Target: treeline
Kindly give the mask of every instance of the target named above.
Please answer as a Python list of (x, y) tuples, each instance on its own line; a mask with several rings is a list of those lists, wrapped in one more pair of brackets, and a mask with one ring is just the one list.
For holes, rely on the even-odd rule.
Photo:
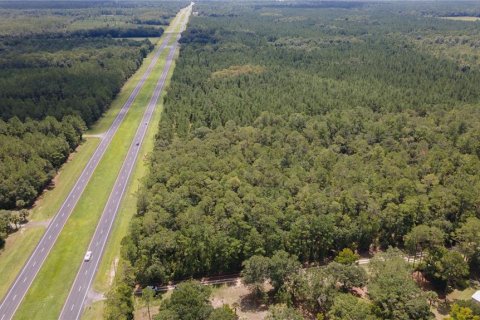
[(19, 211), (0, 210), (0, 249), (4, 247), (5, 243), (5, 240), (10, 233), (17, 231), (22, 223), (26, 222), (29, 213), (27, 209), (23, 209)]
[(71, 33), (72, 36), (89, 37), (95, 38), (96, 37), (105, 37), (120, 38), (143, 37), (160, 37), (163, 33), (164, 30), (160, 28), (146, 27), (139, 27), (135, 28), (129, 28), (125, 29), (113, 28), (105, 28), (82, 30), (76, 31)]
[(49, 1), (0, 1), (0, 8), (7, 9), (77, 9), (93, 7), (114, 7), (118, 5), (116, 1), (77, 1), (73, 2), (69, 1), (57, 1), (53, 2)]
[[(73, 37), (88, 38), (137, 38), (160, 37), (164, 31), (162, 28), (140, 26), (133, 28), (94, 28), (78, 30), (67, 32), (63, 31), (59, 32), (48, 32), (40, 34), (37, 34), (32, 38), (37, 39), (69, 39)], [(26, 38), (24, 35), (15, 35), (10, 37), (4, 35), (3, 39), (14, 39), (18, 37)]]
[(84, 122), (77, 116), (66, 116), (60, 121), (50, 116), (41, 121), (27, 120), (23, 123), (17, 118), (13, 118), (6, 122), (0, 120), (0, 171), (0, 207), (7, 209), (21, 208), (31, 204), (38, 195), (52, 179), (59, 168), (67, 159), (69, 155), (80, 143), (85, 126)]
[(105, 111), (123, 84), (138, 68), (141, 64), (143, 59), (154, 46), (148, 41), (119, 40), (107, 39), (88, 39), (62, 39), (40, 40), (29, 39), (21, 40), (8, 40), (3, 42), (4, 48), (0, 57), (0, 64), (6, 66), (0, 72), (0, 116), (4, 121), (16, 116), (22, 120), (27, 118), (42, 119), (49, 115), (60, 119), (67, 115), (78, 115), (89, 125), (93, 124)]
[(167, 18), (166, 16), (161, 19), (146, 19), (134, 18), (133, 23), (138, 24), (153, 25), (157, 25), (161, 26), (164, 25), (168, 25), (169, 23), (168, 16)]

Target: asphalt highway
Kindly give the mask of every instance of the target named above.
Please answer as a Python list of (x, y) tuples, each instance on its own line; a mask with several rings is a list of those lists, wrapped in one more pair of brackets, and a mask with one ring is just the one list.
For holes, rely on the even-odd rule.
[[(69, 320), (75, 320), (80, 318), (84, 306), (84, 302), (96, 273), (104, 251), (114, 221), (136, 162), (151, 119), (154, 113), (158, 100), (160, 96), (173, 60), (180, 36), (179, 32), (175, 43), (169, 47), (169, 52), (161, 76), (157, 82), (152, 96), (145, 111), (141, 122), (137, 130), (128, 152), (113, 188), (91, 241), (87, 251), (93, 252), (90, 261), (82, 261), (74, 282), (60, 315), (60, 319)], [(184, 16), (181, 29), (183, 31), (188, 20), (189, 11)], [(186, 10), (192, 10), (190, 5)], [(168, 42), (164, 42), (163, 47)]]
[[(161, 45), (156, 51), (147, 69), (123, 106), (97, 148), (69, 194), (59, 210), (52, 219), (42, 237), (31, 255), (23, 267), (5, 296), (0, 305), (0, 320), (12, 319), (17, 309), (55, 243), (65, 224), (86, 187), (93, 173), (111, 142), (117, 130), (121, 124), (135, 99), (155, 66), (161, 54), (168, 44), (172, 34), (167, 34)], [(122, 170), (106, 209), (107, 214), (113, 207), (115, 214), (124, 191), (124, 186), (119, 189), (117, 185), (126, 183), (132, 169)], [(128, 154), (126, 163), (133, 164), (140, 148), (134, 144), (142, 140), (147, 127), (144, 123), (149, 121), (152, 111), (150, 105), (137, 134)], [(112, 220), (106, 225), (103, 216), (91, 245), (94, 251), (90, 265), (97, 264), (100, 257), (100, 252), (96, 246), (97, 242), (102, 240), (102, 234), (106, 238), (111, 226)], [(154, 95), (158, 99), (161, 89), (157, 87)], [(93, 274), (96, 268), (87, 268), (87, 274)], [(169, 61), (165, 69), (169, 68), (173, 54), (169, 54)], [(75, 311), (79, 314), (79, 306), (77, 301), (77, 307)], [(63, 319), (74, 319), (67, 316)], [(170, 52), (175, 52), (171, 47)], [(70, 311), (70, 305), (66, 311)], [(101, 236), (97, 238), (99, 232)]]

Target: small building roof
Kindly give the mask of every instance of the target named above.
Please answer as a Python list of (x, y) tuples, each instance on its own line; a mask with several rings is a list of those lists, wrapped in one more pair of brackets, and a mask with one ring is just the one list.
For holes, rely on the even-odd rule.
[(477, 300), (475, 301), (480, 302), (480, 290), (476, 291), (472, 296), (472, 299)]

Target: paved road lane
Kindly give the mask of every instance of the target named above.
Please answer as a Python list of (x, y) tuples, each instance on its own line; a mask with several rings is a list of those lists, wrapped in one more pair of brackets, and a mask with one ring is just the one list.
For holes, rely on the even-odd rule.
[(144, 74), (117, 115), (111, 126), (105, 134), (101, 142), (94, 153), (58, 212), (53, 218), (33, 252), (23, 267), (1, 303), (0, 306), (0, 320), (12, 319), (17, 309), (40, 269), (69, 217), (83, 192), (99, 162), (102, 158), (112, 139), (142, 87), (152, 71), (158, 60), (161, 54), (168, 44), (171, 34), (167, 34), (161, 45), (156, 51), (153, 58)]
[[(165, 83), (170, 68), (172, 64), (180, 35), (179, 33), (175, 42), (169, 49), (170, 50), (162, 73), (157, 83), (152, 96), (146, 109), (118, 176), (108, 200), (87, 251), (92, 251), (92, 256), (90, 261), (83, 261), (72, 286), (66, 302), (63, 307), (60, 318), (66, 320), (74, 320), (79, 319), (82, 313), (86, 296), (97, 271), (114, 221), (136, 162), (151, 119)], [(184, 30), (187, 21), (191, 10), (190, 6), (182, 24), (181, 30)]]

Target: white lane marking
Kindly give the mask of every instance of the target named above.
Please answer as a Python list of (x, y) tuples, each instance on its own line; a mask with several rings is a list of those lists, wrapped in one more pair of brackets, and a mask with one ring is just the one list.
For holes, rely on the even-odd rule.
[(45, 249), (44, 246), (41, 250), (41, 252), (42, 254)]
[(58, 223), (56, 223), (55, 227), (58, 227)]
[(16, 293), (13, 298), (13, 301), (16, 299), (17, 295)]
[(67, 206), (68, 209), (70, 207), (70, 203), (68, 203)]
[(79, 285), (78, 292), (80, 292), (82, 287), (80, 286)]
[(33, 266), (34, 268), (37, 262), (35, 261), (34, 261)]
[[(128, 112), (128, 108), (127, 107), (124, 111), (122, 107), (121, 114)], [(117, 116), (116, 121), (120, 122), (124, 119), (120, 120)], [(87, 287), (87, 290), (90, 285), (91, 281), (93, 278), (92, 279), (91, 277), (90, 282)], [(134, 91), (139, 91), (140, 87), (134, 89), (136, 90)], [(85, 298), (85, 296), (84, 296), (82, 301), (82, 305)], [(71, 310), (73, 311), (74, 306), (72, 306)], [(104, 230), (102, 228), (101, 232), (102, 234)], [(124, 191), (125, 190), (122, 190), (122, 195)], [(132, 102), (134, 98), (132, 97)], [(162, 86), (163, 88), (163, 84), (162, 82)], [(137, 151), (136, 156), (138, 153)], [(125, 187), (124, 183), (123, 186)], [(105, 243), (104, 241), (103, 246)], [(171, 56), (167, 57), (170, 58), (170, 57)], [(160, 55), (160, 50), (159, 53)], [(112, 134), (113, 136), (113, 131)], [(117, 207), (116, 210), (118, 209)], [(97, 244), (98, 246), (98, 241)], [(98, 264), (98, 259), (97, 262)], [(173, 45), (172, 47), (174, 47)], [(162, 78), (164, 78), (163, 76)], [(170, 68), (170, 65), (169, 66)], [(150, 70), (150, 67), (149, 68)], [(165, 73), (165, 70), (164, 71)], [(129, 173), (130, 175), (130, 172)], [(86, 296), (86, 293), (85, 294)], [(78, 318), (78, 315), (77, 316)]]
[(51, 235), (49, 235), (48, 239), (51, 239)]
[(23, 283), (25, 283), (27, 279), (27, 278), (26, 276), (23, 280)]
[(89, 274), (88, 273), (88, 270), (85, 270), (85, 275)]
[(1, 320), (3, 320), (5, 316), (5, 315), (4, 313), (0, 319)]
[(73, 311), (74, 305), (73, 303), (70, 310)]
[(102, 229), (101, 229), (101, 233), (102, 235), (104, 230)]

